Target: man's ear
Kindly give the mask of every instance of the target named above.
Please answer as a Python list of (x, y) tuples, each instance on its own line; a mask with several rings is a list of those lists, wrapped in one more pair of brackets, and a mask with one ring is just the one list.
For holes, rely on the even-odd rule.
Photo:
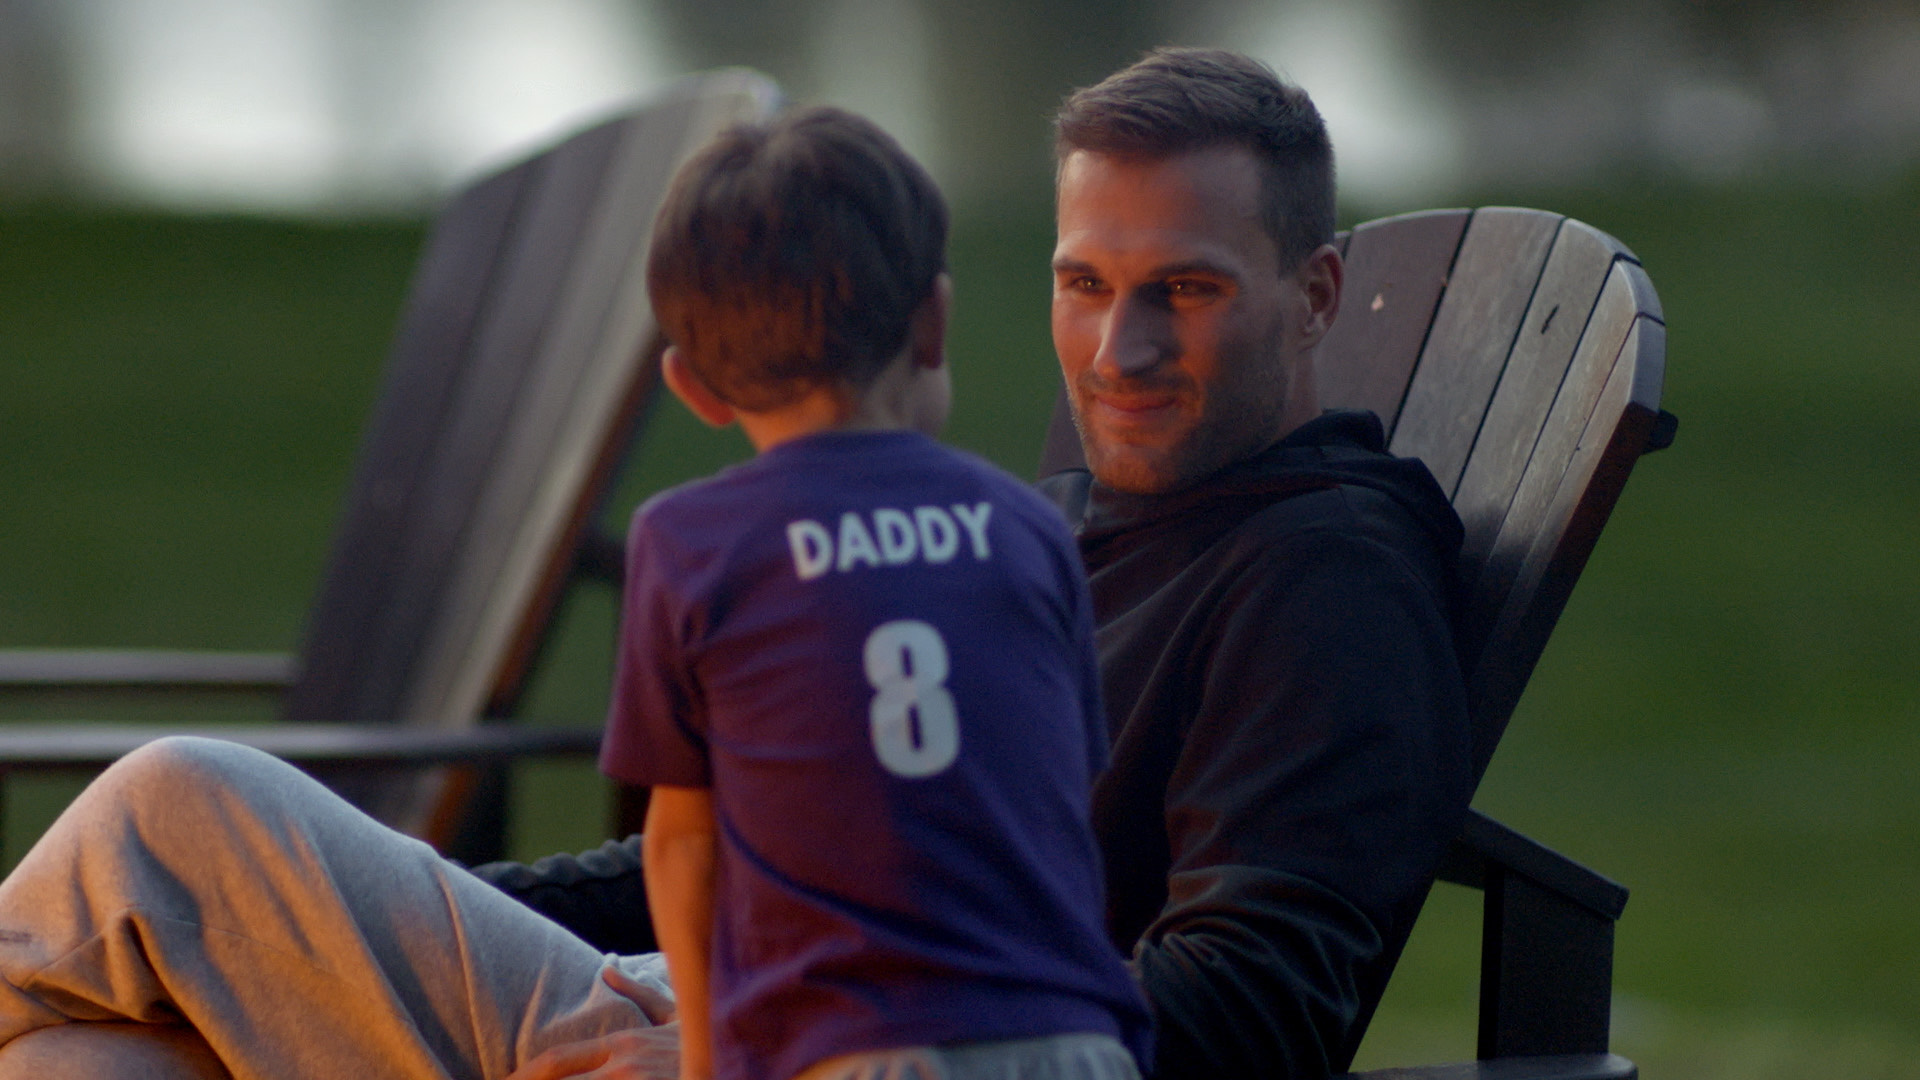
[(735, 409), (711, 390), (693, 370), (685, 357), (676, 346), (668, 345), (662, 357), (662, 377), (671, 392), (697, 417), (710, 426), (721, 428), (733, 423), (737, 418)]
[(1305, 259), (1294, 274), (1306, 306), (1305, 318), (1300, 322), (1300, 332), (1309, 339), (1304, 343), (1310, 347), (1316, 344), (1330, 329), (1338, 312), (1344, 283), (1344, 262), (1337, 249), (1330, 245), (1321, 245)]
[(945, 363), (945, 343), (952, 303), (952, 282), (949, 273), (943, 272), (937, 275), (929, 295), (914, 312), (909, 327), (909, 348), (916, 368), (936, 369)]

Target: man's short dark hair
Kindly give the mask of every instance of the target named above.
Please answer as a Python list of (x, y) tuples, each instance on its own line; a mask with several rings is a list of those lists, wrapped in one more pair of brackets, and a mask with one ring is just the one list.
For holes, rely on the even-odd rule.
[(1160, 48), (1096, 85), (1076, 91), (1066, 99), (1055, 119), (1055, 150), (1059, 162), (1076, 150), (1122, 159), (1156, 160), (1224, 144), (1247, 146), (1262, 166), (1261, 214), (1266, 230), (1277, 247), (1283, 271), (1290, 271), (1321, 244), (1332, 242), (1335, 225), (1334, 156), (1324, 123), (1306, 92), (1279, 78), (1271, 68), (1242, 54), (1218, 49)]
[(726, 131), (682, 166), (657, 213), (648, 263), (648, 291), (662, 331), (684, 354), (696, 375), (729, 405), (755, 412), (780, 407), (821, 385), (867, 386), (906, 343), (911, 318), (945, 268), (948, 213), (943, 197), (927, 173), (877, 124), (841, 109), (812, 108)]

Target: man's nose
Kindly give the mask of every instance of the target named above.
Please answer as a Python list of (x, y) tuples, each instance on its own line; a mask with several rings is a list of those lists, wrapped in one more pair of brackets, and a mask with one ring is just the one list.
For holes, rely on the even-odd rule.
[(1145, 373), (1169, 359), (1174, 351), (1167, 313), (1136, 297), (1120, 297), (1109, 307), (1102, 324), (1100, 345), (1094, 359), (1094, 366), (1098, 374), (1109, 379), (1135, 376)]

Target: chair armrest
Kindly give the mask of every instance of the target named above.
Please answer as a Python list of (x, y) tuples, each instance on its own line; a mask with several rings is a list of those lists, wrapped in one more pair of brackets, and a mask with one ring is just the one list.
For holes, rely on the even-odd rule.
[(501, 762), (524, 756), (592, 756), (598, 752), (600, 729), (489, 724), (457, 729), (380, 725), (303, 723), (214, 727), (190, 730), (111, 724), (64, 723), (58, 724), (0, 723), (0, 772), (98, 769), (142, 745), (168, 735), (195, 735), (245, 744), (309, 769), (461, 763), (470, 764)]
[(1637, 1067), (1627, 1058), (1609, 1054), (1556, 1055), (1506, 1058), (1440, 1065), (1390, 1068), (1345, 1074), (1337, 1080), (1637, 1080)]
[(1618, 921), (1630, 892), (1622, 885), (1492, 819), (1478, 811), (1469, 809), (1461, 832), (1442, 859), (1438, 879), (1483, 890), (1490, 870), (1519, 874), (1609, 920)]
[(150, 650), (0, 650), (0, 691), (114, 690), (280, 692), (292, 684), (298, 670), (294, 656), (282, 653), (236, 653)]
[(1470, 809), (1461, 834), (1441, 862), (1439, 878), (1485, 891), (1477, 1054), (1483, 1061), (1519, 1057), (1608, 1054), (1614, 924), (1624, 909), (1628, 893), (1624, 887)]

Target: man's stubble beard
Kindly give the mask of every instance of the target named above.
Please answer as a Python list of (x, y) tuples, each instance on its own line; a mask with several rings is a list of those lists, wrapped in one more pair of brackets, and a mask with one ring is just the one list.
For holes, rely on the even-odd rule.
[[(1216, 381), (1202, 401), (1200, 418), (1172, 445), (1165, 448), (1156, 462), (1130, 452), (1127, 443), (1115, 441), (1118, 452), (1109, 454), (1099, 441), (1090, 437), (1082, 415), (1082, 401), (1091, 401), (1094, 392), (1116, 386), (1096, 378), (1090, 369), (1082, 372), (1069, 396), (1074, 421), (1089, 468), (1101, 485), (1117, 491), (1147, 495), (1170, 495), (1189, 488), (1227, 467), (1251, 458), (1279, 440), (1291, 386), (1278, 349), (1246, 360), (1252, 371), (1240, 380)], [(1143, 390), (1170, 390), (1187, 397), (1195, 392), (1189, 379), (1178, 375), (1127, 380), (1128, 387)]]
[(1090, 471), (1101, 485), (1117, 491), (1147, 495), (1171, 495), (1193, 486), (1224, 469), (1254, 456), (1280, 439), (1280, 407), (1267, 404), (1275, 399), (1275, 393), (1240, 393), (1228, 388), (1205, 403), (1202, 415), (1177, 441), (1155, 454), (1115, 440), (1111, 450), (1096, 437), (1091, 439), (1080, 414), (1080, 396), (1073, 396), (1073, 417)]

